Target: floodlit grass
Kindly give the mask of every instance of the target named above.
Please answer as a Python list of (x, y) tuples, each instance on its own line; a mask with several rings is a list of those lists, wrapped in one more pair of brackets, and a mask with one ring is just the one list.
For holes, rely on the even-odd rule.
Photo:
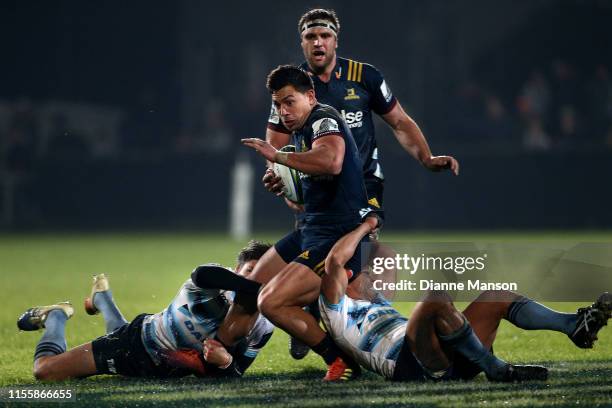
[[(503, 322), (495, 346), (496, 354), (509, 361), (541, 363), (551, 368), (551, 379), (544, 383), (518, 384), (491, 384), (482, 375), (472, 382), (436, 383), (391, 383), (370, 373), (354, 383), (324, 384), (320, 379), (324, 372), (323, 362), (311, 354), (302, 361), (293, 361), (287, 353), (287, 336), (278, 329), (245, 377), (237, 380), (204, 380), (191, 377), (170, 381), (130, 379), (104, 376), (45, 386), (70, 387), (76, 391), (78, 405), (105, 406), (245, 406), (266, 405), (270, 407), (405, 406), (505, 406), (520, 407), (543, 406), (612, 406), (612, 329), (604, 329), (594, 350), (579, 350), (561, 333), (523, 331)], [(80, 304), (89, 291), (91, 275), (101, 273), (109, 274), (115, 299), (128, 320), (143, 312), (153, 313), (165, 308), (196, 264), (213, 261), (233, 266), (236, 252), (245, 243), (233, 241), (222, 235), (129, 233), (125, 234), (80, 234), (0, 235), (0, 284), (3, 306), (0, 310), (0, 387), (19, 388), (42, 385), (35, 382), (31, 374), (32, 354), (41, 333), (18, 332), (15, 323), (20, 313), (30, 306), (72, 300), (77, 312), (67, 325), (68, 346), (75, 346), (103, 334), (104, 324), (101, 316), (86, 316)], [(387, 234), (386, 240), (494, 241), (505, 240), (551, 240), (559, 238), (559, 234), (454, 234)], [(612, 234), (570, 234), (567, 239), (587, 241), (612, 241)], [(559, 303), (548, 305), (564, 311), (574, 311), (578, 304)], [(408, 315), (412, 304), (398, 303), (398, 308)], [(281, 235), (271, 234), (263, 238), (273, 241)]]

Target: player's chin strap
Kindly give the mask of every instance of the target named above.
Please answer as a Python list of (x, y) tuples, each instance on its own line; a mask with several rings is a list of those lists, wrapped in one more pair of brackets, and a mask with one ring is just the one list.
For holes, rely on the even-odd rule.
[(302, 25), (301, 29), (301, 33), (303, 33), (309, 29), (318, 27), (327, 28), (331, 30), (337, 35), (338, 31), (337, 28), (333, 22), (329, 20), (323, 19), (316, 19), (318, 20), (314, 20), (306, 22)]

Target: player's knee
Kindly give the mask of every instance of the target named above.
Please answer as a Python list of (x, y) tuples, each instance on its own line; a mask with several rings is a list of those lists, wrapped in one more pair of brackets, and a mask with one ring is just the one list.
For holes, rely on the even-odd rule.
[(457, 311), (452, 302), (443, 302), (438, 304), (437, 311), (437, 315), (443, 318), (454, 315)]
[(513, 302), (521, 296), (511, 291), (503, 290), (486, 290), (479, 295), (476, 300), (478, 302)]
[(264, 289), (258, 296), (258, 307), (260, 311), (264, 316), (269, 317), (274, 315), (278, 310), (282, 303), (282, 300), (275, 296), (273, 290), (268, 290)]
[(444, 291), (428, 291), (425, 296), (423, 301), (430, 304), (435, 307), (443, 307), (448, 304), (452, 304), (452, 298), (448, 292)]

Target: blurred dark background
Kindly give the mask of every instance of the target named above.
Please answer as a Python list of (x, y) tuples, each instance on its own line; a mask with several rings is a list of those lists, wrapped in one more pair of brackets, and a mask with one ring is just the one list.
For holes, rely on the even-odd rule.
[(3, 1), (0, 7), (0, 34), (3, 40), (0, 81), (0, 230), (134, 228), (184, 228), (225, 230), (229, 222), (232, 172), (236, 162), (250, 162), (254, 169), (254, 226), (259, 230), (288, 228), (292, 216), (282, 202), (264, 191), (258, 180), (264, 169), (264, 161), (239, 145), (239, 138), (264, 136), (269, 105), (264, 76), (278, 64), (302, 61), (296, 22), (302, 13), (315, 6), (335, 8), (342, 23), (337, 54), (378, 66), (408, 113), (420, 124), (435, 154), (453, 154), (462, 164), (461, 177), (426, 172), (401, 149), (384, 123), (378, 122), (378, 137), (386, 180), (387, 229), (463, 229), (612, 228), (612, 23), (612, 2), (599, 0), (393, 1), (252, 2), (183, 0), (176, 2)]

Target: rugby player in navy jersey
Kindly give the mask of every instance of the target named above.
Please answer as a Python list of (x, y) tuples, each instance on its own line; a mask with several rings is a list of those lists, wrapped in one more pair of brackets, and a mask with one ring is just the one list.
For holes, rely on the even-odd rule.
[[(292, 142), (296, 147), (296, 152), (291, 153), (279, 151), (266, 141), (259, 139), (243, 139), (243, 144), (254, 149), (269, 161), (283, 164), (301, 172), (304, 207), (304, 225), (277, 242), (262, 258), (250, 278), (265, 285), (259, 295), (258, 302), (259, 310), (275, 325), (302, 341), (322, 357), (329, 366), (327, 380), (337, 380), (358, 375), (342, 357), (341, 353), (311, 315), (301, 309), (317, 299), (325, 258), (329, 250), (338, 239), (359, 225), (362, 215), (370, 211), (367, 207), (367, 198), (363, 179), (362, 164), (357, 147), (347, 125), (335, 109), (317, 102), (311, 77), (299, 67), (284, 65), (273, 70), (268, 77), (267, 85), (284, 126), (292, 131)], [(233, 345), (236, 335), (231, 332), (234, 328), (241, 337), (249, 327), (227, 327), (222, 325), (217, 335), (224, 345)], [(347, 262), (347, 266), (354, 274), (351, 281), (360, 274), (360, 255), (358, 250)], [(229, 314), (250, 315), (239, 305), (234, 305)]]
[(449, 295), (444, 292), (430, 292), (414, 308), (410, 319), (403, 317), (387, 300), (372, 289), (365, 300), (361, 294), (347, 290), (347, 275), (344, 264), (354, 253), (363, 237), (378, 225), (376, 219), (368, 216), (364, 223), (338, 241), (331, 250), (326, 260), (319, 299), (322, 320), (337, 345), (366, 368), (388, 379), (401, 381), (471, 379), (483, 371), (489, 380), (505, 382), (537, 380), (545, 380), (549, 373), (543, 366), (509, 364), (491, 353), (500, 322), (504, 319), (525, 330), (549, 330), (565, 333), (578, 348), (592, 348), (598, 333), (612, 315), (612, 294), (605, 292), (592, 305), (580, 309), (575, 313), (563, 313), (552, 310), (528, 298), (509, 291), (485, 291), (461, 313), (455, 307)]
[[(41, 380), (60, 380), (86, 377), (101, 374), (116, 374), (135, 377), (178, 377), (193, 374), (200, 376), (241, 376), (254, 360), (271, 336), (274, 326), (262, 316), (258, 318), (252, 328), (230, 354), (214, 337), (219, 326), (227, 317), (227, 312), (231, 303), (240, 301), (240, 297), (249, 297), (249, 290), (255, 283), (247, 279), (259, 258), (269, 249), (270, 245), (252, 241), (238, 254), (238, 265), (235, 272), (216, 264), (201, 265), (194, 270), (191, 277), (181, 287), (176, 297), (165, 310), (156, 314), (141, 314), (128, 324), (114, 301), (107, 278), (103, 275), (95, 276), (91, 295), (85, 302), (86, 311), (90, 314), (102, 313), (105, 321), (107, 334), (92, 341), (66, 351), (65, 324), (75, 311), (69, 302), (28, 309), (18, 320), (19, 329), (29, 331), (44, 329), (44, 333), (37, 345), (34, 357), (34, 376)], [(226, 292), (217, 289), (220, 276), (224, 282), (229, 279), (240, 284), (240, 291)]]
[[(341, 23), (333, 10), (313, 9), (301, 16), (298, 23), (301, 45), (305, 60), (301, 67), (309, 73), (313, 79), (316, 97), (319, 102), (329, 105), (339, 111), (350, 128), (358, 148), (363, 165), (363, 171), (369, 206), (384, 218), (383, 205), (384, 176), (374, 130), (373, 112), (380, 116), (390, 127), (399, 144), (415, 159), (431, 172), (449, 169), (457, 175), (459, 171), (459, 163), (452, 156), (433, 156), (422, 132), (414, 120), (405, 112), (382, 75), (373, 65), (340, 57), (336, 53)], [(284, 126), (273, 104), (267, 127), (266, 138), (276, 149), (289, 144), (291, 131)], [(279, 178), (275, 176), (271, 169), (264, 174), (264, 183), (269, 190), (278, 194), (282, 185)], [(290, 348), (293, 358), (303, 358), (308, 351), (292, 338)], [(298, 227), (303, 221), (300, 206), (286, 200), (288, 206), (297, 211), (296, 215)], [(374, 244), (375, 251), (385, 251)], [(316, 316), (316, 304), (311, 309)]]
[[(455, 174), (459, 174), (459, 164), (452, 156), (433, 156), (423, 134), (416, 123), (404, 110), (379, 71), (372, 65), (336, 56), (340, 26), (338, 18), (333, 10), (313, 9), (304, 14), (300, 19), (298, 25), (301, 41), (301, 45), (306, 61), (300, 66), (312, 76), (317, 102), (329, 105), (339, 111), (351, 130), (359, 151), (368, 197), (368, 203), (382, 215), (383, 193), (383, 182), (384, 178), (375, 136), (372, 112), (378, 114), (391, 128), (400, 145), (413, 157), (429, 170), (434, 171), (449, 169)], [(265, 139), (277, 148), (288, 145), (292, 132), (281, 121), (277, 108), (272, 105)], [(280, 180), (270, 170), (264, 177), (264, 182), (268, 188), (278, 193)], [(289, 202), (290, 206), (297, 208)]]

